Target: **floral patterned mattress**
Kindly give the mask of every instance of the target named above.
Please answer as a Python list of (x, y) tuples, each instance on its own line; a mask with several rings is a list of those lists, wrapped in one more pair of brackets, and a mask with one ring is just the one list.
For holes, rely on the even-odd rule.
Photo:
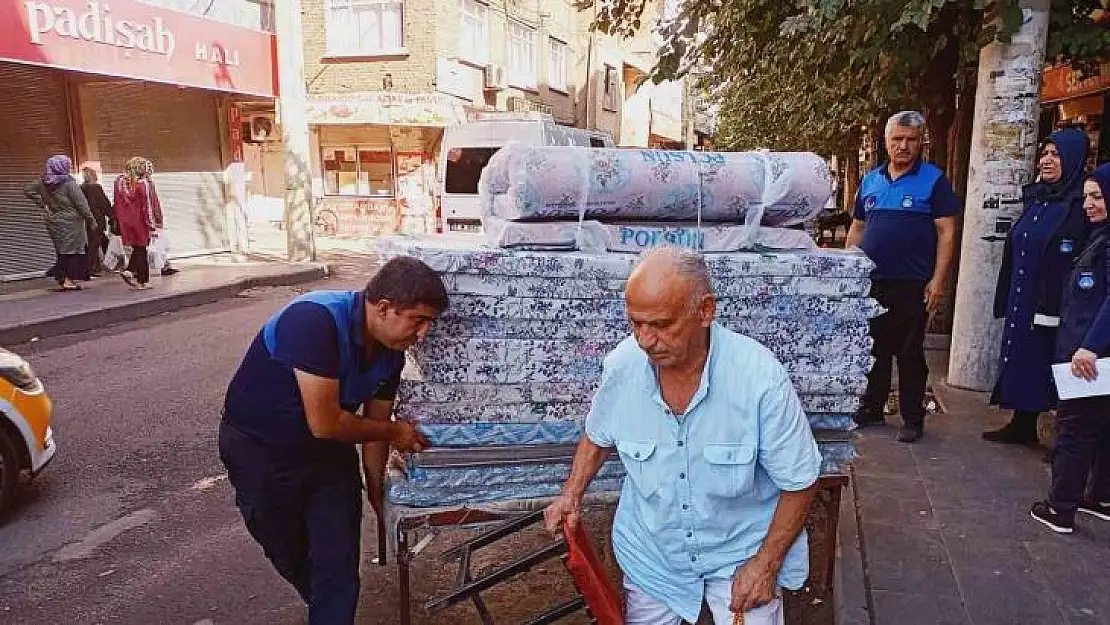
[(483, 171), (478, 187), (484, 214), (511, 221), (543, 221), (593, 219), (610, 220), (724, 222), (786, 226), (802, 223), (816, 216), (832, 194), (832, 177), (824, 159), (813, 153), (738, 152), (734, 153), (584, 148), (567, 146), (539, 146), (510, 143), (496, 153)]
[[(475, 247), (472, 242), (438, 238), (390, 237), (376, 243), (383, 258), (403, 254), (417, 257), (441, 273), (451, 298), (450, 308), (434, 326), (426, 340), (411, 350), (396, 408), (397, 417), (417, 422), (438, 450), (479, 451), (487, 455), (504, 449), (510, 456), (474, 466), (422, 466), (419, 455), (410, 461), (407, 475), (392, 477), (387, 494), (393, 504), (423, 507), (547, 497), (556, 493), (569, 468), (565, 461), (515, 461), (510, 450), (552, 448), (576, 444), (606, 354), (630, 332), (623, 309), (623, 284), (635, 264), (636, 255), (613, 253), (547, 252)], [(852, 420), (871, 362), (868, 320), (883, 311), (869, 296), (871, 262), (860, 253), (812, 249), (804, 250), (706, 254), (719, 298), (719, 323), (762, 342), (788, 368), (815, 433), (845, 433), (854, 427)], [(842, 472), (855, 453), (848, 437), (818, 436), (826, 473)], [(601, 491), (618, 491), (623, 474), (618, 462), (607, 465), (592, 487)]]

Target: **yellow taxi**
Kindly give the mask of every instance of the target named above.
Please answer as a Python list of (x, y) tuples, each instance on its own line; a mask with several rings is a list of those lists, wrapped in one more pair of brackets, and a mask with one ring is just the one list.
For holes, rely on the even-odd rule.
[(13, 505), (16, 496), (21, 474), (25, 472), (33, 476), (42, 471), (55, 455), (56, 448), (50, 424), (52, 413), (52, 405), (43, 385), (26, 361), (18, 355), (0, 348), (0, 517)]

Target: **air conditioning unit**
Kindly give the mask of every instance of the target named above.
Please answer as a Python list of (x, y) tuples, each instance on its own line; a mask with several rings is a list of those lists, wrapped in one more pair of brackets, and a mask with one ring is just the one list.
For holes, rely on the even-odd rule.
[(487, 64), (484, 69), (484, 88), (488, 90), (502, 90), (507, 88), (507, 78), (503, 67), (496, 64)]
[(253, 142), (263, 142), (280, 141), (281, 135), (274, 114), (264, 113), (250, 116), (250, 140)]

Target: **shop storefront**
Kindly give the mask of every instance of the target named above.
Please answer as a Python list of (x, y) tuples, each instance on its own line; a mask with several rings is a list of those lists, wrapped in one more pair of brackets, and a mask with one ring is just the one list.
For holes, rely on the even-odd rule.
[(42, 173), (45, 160), (55, 154), (73, 154), (73, 138), (67, 103), (67, 85), (64, 73), (56, 70), (0, 62), (0, 74), (3, 78), (3, 87), (0, 91), (0, 113), (6, 121), (0, 136), (0, 221), (3, 225), (4, 236), (0, 236), (0, 277), (17, 278), (39, 275), (54, 262), (54, 251), (38, 209), (25, 197), (23, 189)]
[(1085, 128), (1091, 140), (1091, 150), (1088, 165), (1092, 165), (1110, 160), (1110, 137), (1103, 129), (1107, 114), (1110, 113), (1110, 60), (1099, 65), (1097, 72), (1083, 75), (1064, 65), (1046, 69), (1041, 94), (1043, 116), (1041, 134), (1046, 134), (1052, 127), (1066, 124)]
[(9, 235), (0, 240), (0, 280), (36, 276), (53, 263), (54, 252), (37, 209), (23, 196), (23, 186), (36, 179), (47, 156), (68, 153), (78, 165), (98, 169), (107, 192), (130, 156), (151, 158), (173, 254), (177, 256), (232, 249), (235, 245), (230, 229), (236, 207), (228, 187), (229, 169), (243, 158), (232, 149), (226, 111), (239, 99), (270, 99), (274, 96), (273, 35), (126, 0), (115, 0), (109, 5), (96, 1), (59, 0), (11, 4), (0, 10), (0, 74), (5, 82), (0, 94), (0, 116), (9, 121), (0, 135), (0, 217)]
[(467, 114), (457, 99), (438, 94), (420, 95), (384, 93), (367, 93), (332, 99), (315, 99), (310, 102), (309, 122), (312, 132), (314, 193), (320, 200), (315, 217), (323, 229), (333, 228), (338, 235), (367, 236), (396, 232), (435, 232), (439, 224), (435, 198), (435, 163), (444, 127), (464, 122)]

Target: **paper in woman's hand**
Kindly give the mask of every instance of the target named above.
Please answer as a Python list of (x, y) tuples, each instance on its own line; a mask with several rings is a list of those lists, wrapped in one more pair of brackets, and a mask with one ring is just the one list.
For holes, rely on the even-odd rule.
[(1093, 382), (1076, 376), (1072, 373), (1070, 362), (1051, 365), (1056, 385), (1058, 395), (1061, 400), (1067, 400), (1087, 397), (1104, 396), (1110, 395), (1110, 358), (1103, 358), (1096, 361), (1098, 376)]

